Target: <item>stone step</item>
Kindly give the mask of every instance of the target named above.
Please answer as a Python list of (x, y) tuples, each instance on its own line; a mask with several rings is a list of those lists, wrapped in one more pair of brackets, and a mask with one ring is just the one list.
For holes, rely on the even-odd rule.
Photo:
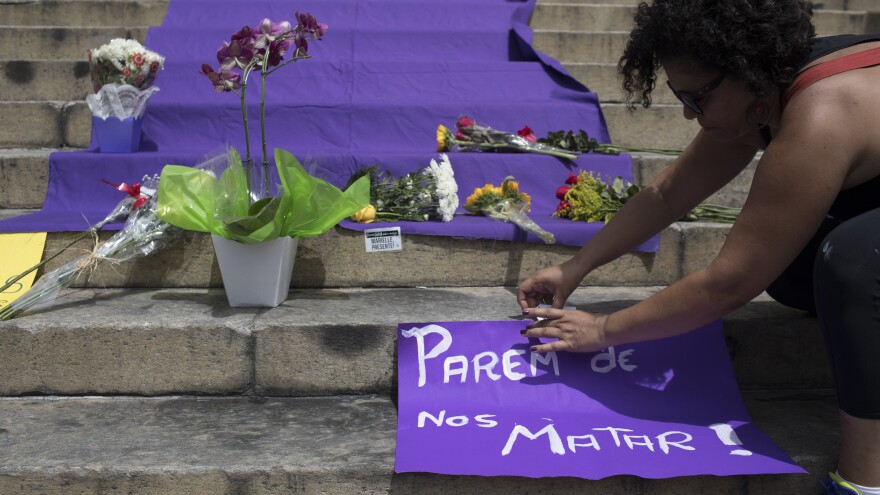
[[(65, 291), (53, 306), (0, 323), (0, 396), (43, 394), (74, 395), (92, 394), (155, 395), (172, 394), (317, 396), (347, 394), (391, 393), (395, 388), (396, 325), (405, 322), (520, 319), (514, 287), (294, 290), (281, 306), (271, 309), (230, 308), (223, 290), (175, 289), (143, 290), (88, 289)], [(738, 383), (743, 390), (832, 388), (830, 369), (826, 360), (823, 340), (817, 320), (803, 312), (789, 309), (762, 295), (724, 318), (726, 337)], [(573, 293), (568, 303), (586, 311), (609, 313), (639, 302), (657, 291), (661, 287), (581, 287)]]
[[(577, 252), (577, 247), (433, 236), (403, 235), (403, 250), (378, 254), (365, 252), (363, 234), (337, 227), (320, 236), (301, 240), (298, 248), (292, 288), (357, 287), (455, 287), (514, 285), (538, 269), (565, 261)], [(729, 230), (728, 225), (709, 223), (675, 223), (660, 234), (660, 250), (655, 253), (630, 253), (590, 274), (584, 284), (611, 286), (665, 285), (682, 278), (684, 270), (692, 271), (704, 267), (717, 253)], [(156, 287), (195, 288), (223, 287), (209, 234), (188, 232), (182, 241), (148, 257), (117, 265), (103, 264), (90, 276), (74, 281), (73, 287), (144, 288)], [(95, 241), (84, 238), (45, 266), (45, 270), (52, 270), (92, 250)], [(49, 233), (44, 253), (54, 254), (70, 243), (70, 233)], [(103, 243), (113, 232), (103, 232), (98, 237)]]
[(53, 59), (86, 60), (87, 50), (101, 45), (115, 38), (131, 38), (143, 42), (145, 38), (147, 29), (145, 26), (109, 27), (85, 26), (50, 26), (3, 26), (0, 30), (0, 60), (25, 60), (44, 59), (49, 57)]
[[(0, 212), (4, 209), (23, 210), (16, 213), (6, 212), (5, 217), (24, 214), (26, 210), (39, 209), (42, 205), (48, 185), (48, 167), (50, 154), (54, 152), (64, 152), (73, 150), (29, 149), (0, 150)], [(650, 153), (632, 153), (634, 183), (643, 185), (647, 184), (676, 157)], [(739, 177), (708, 199), (709, 202), (732, 206), (742, 206), (752, 179), (757, 159)]]
[[(91, 113), (85, 101), (71, 102), (0, 102), (0, 148), (59, 148), (63, 147), (84, 148), (88, 146), (91, 132)], [(646, 148), (683, 149), (697, 133), (699, 127), (696, 121), (684, 120), (681, 104), (657, 104), (648, 109), (639, 108), (633, 113), (623, 104), (609, 103), (601, 106), (614, 144)]]
[(391, 494), (471, 494), (478, 493), (537, 494), (674, 495), (704, 493), (819, 493), (820, 481), (835, 464), (835, 450), (839, 434), (834, 400), (828, 393), (746, 393), (743, 399), (755, 423), (809, 475), (705, 476), (649, 480), (626, 475), (595, 481), (572, 478), (548, 478), (453, 476), (424, 473), (394, 473), (397, 413), (394, 401), (386, 396), (349, 396), (326, 398), (271, 398), (265, 399), (182, 397), (160, 398), (37, 398), (0, 400), (0, 494), (61, 493), (69, 495), (120, 493), (187, 495), (246, 493), (256, 495), (294, 493), (306, 495)]
[[(582, 3), (578, 4), (562, 2), (546, 2), (536, 5), (529, 25), (536, 30), (560, 30), (606, 32), (611, 31), (630, 31), (633, 26), (633, 16), (635, 12), (635, 2), (615, 5)], [(870, 15), (865, 11), (816, 10), (812, 20), (818, 35), (854, 34), (865, 33)]]
[[(598, 6), (582, 5), (583, 6), (559, 5), (555, 13), (551, 8), (546, 15), (552, 18), (545, 22), (540, 18), (531, 24), (534, 29), (533, 46), (538, 50), (564, 63), (607, 63), (616, 64), (623, 53), (629, 38), (632, 23), (618, 24), (604, 28), (587, 23), (587, 27), (580, 27), (583, 18), (590, 18), (586, 14), (595, 11), (596, 18), (613, 17), (624, 17), (625, 7), (617, 7), (618, 14), (614, 15), (603, 10)], [(855, 34), (875, 31), (880, 25), (878, 15), (861, 12), (833, 11), (818, 11), (814, 17), (818, 35)], [(584, 11), (584, 15), (577, 15), (576, 10)], [(567, 18), (566, 24), (556, 18)], [(598, 19), (594, 23), (603, 22)], [(612, 10), (610, 6), (603, 6)]]
[[(0, 91), (5, 102), (23, 102), (54, 101), (63, 102), (84, 101), (86, 96), (92, 92), (88, 63), (84, 60), (0, 60)], [(607, 63), (570, 62), (563, 65), (571, 75), (598, 94), (601, 103), (618, 103), (624, 101), (616, 64)], [(663, 83), (656, 88), (653, 101), (657, 103), (679, 103)]]
[(51, 0), (31, 1), (13, 0), (0, 4), (0, 17), (6, 25), (29, 26), (45, 26), (50, 25), (54, 27), (71, 26), (143, 26), (160, 25), (166, 14), (169, 0)]
[[(48, 185), (48, 166), (50, 154), (57, 150), (41, 149), (11, 149), (0, 151), (0, 209), (39, 209), (43, 203)], [(675, 158), (674, 156), (645, 153), (632, 153), (633, 169), (633, 179), (636, 184), (646, 185), (665, 167)], [(753, 172), (756, 162), (755, 162), (730, 184), (709, 198), (709, 202), (731, 206), (741, 207), (745, 200), (753, 176)]]
[[(813, 3), (813, 8), (814, 12), (820, 12), (826, 10), (867, 11), (872, 12), (880, 11), (880, 5), (878, 5), (877, 0), (819, 0)], [(537, 5), (548, 4), (592, 5), (623, 5), (635, 7), (639, 2), (636, 0), (538, 0)]]

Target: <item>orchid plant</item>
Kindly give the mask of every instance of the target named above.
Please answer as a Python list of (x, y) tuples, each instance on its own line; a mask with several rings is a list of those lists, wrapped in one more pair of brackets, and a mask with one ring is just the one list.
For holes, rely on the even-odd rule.
[[(289, 21), (276, 23), (267, 18), (263, 19), (257, 27), (245, 26), (231, 35), (230, 41), (224, 42), (217, 52), (219, 67), (216, 71), (209, 64), (202, 64), (201, 72), (211, 81), (216, 92), (232, 92), (237, 94), (241, 101), (242, 116), (244, 127), (246, 151), (244, 159), (248, 184), (254, 199), (265, 198), (270, 194), (265, 126), (265, 110), (266, 80), (269, 75), (290, 63), (310, 57), (308, 51), (310, 40), (321, 40), (328, 28), (327, 24), (319, 23), (311, 13), (296, 13), (295, 16), (297, 23), (294, 27)], [(251, 179), (253, 161), (251, 154), (249, 126), (246, 101), (246, 91), (249, 77), (255, 71), (259, 72), (261, 80), (260, 121), (262, 152), (263, 183), (260, 191), (255, 191)]]

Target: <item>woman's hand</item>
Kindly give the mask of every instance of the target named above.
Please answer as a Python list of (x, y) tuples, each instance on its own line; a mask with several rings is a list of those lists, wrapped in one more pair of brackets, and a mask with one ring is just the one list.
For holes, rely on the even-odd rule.
[(532, 323), (520, 333), (525, 337), (548, 338), (554, 338), (558, 340), (533, 346), (530, 350), (541, 353), (563, 350), (577, 352), (595, 352), (614, 344), (609, 343), (605, 334), (605, 323), (608, 315), (590, 313), (573, 310), (566, 310), (551, 308), (529, 308), (523, 310), (523, 314), (532, 317), (546, 318)]
[(563, 263), (538, 271), (520, 284), (517, 289), (517, 300), (523, 310), (543, 304), (551, 304), (553, 308), (562, 308), (568, 298), (583, 278), (576, 275), (575, 270)]

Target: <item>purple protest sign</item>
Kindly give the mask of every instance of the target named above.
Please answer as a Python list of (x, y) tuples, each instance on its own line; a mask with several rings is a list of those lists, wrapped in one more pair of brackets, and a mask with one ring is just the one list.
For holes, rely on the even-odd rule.
[(599, 353), (531, 353), (530, 343), (519, 335), (523, 321), (405, 323), (398, 327), (399, 414), (395, 472), (427, 472), (464, 475), (545, 477), (566, 475), (594, 480), (623, 473), (652, 479), (679, 476), (805, 473), (750, 420), (738, 391), (719, 321), (679, 337), (611, 348)]

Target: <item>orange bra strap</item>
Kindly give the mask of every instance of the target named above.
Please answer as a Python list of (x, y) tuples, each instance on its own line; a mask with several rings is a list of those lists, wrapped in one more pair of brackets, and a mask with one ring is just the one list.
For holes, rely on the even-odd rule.
[(816, 82), (827, 77), (847, 71), (876, 65), (880, 65), (880, 47), (852, 54), (811, 67), (800, 73), (784, 92), (782, 98), (782, 106), (785, 107), (792, 98), (811, 85)]

